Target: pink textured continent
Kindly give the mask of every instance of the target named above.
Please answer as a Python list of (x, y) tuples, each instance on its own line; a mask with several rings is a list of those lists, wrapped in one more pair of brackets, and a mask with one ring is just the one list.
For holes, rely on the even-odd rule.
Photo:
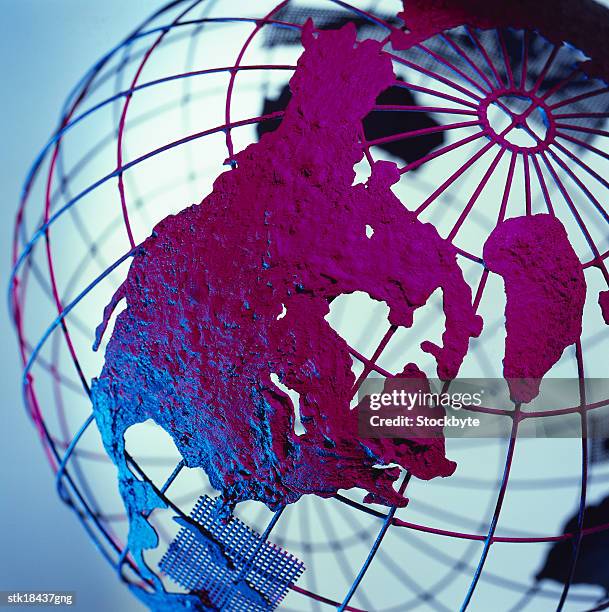
[(582, 266), (568, 239), (565, 229), (556, 217), (544, 214), (509, 219), (498, 225), (485, 243), (483, 255), (486, 266), (503, 277), (506, 291), (506, 343), (503, 374), (508, 381), (513, 401), (528, 402), (538, 396), (541, 379), (560, 358), (565, 348), (578, 340), (581, 336), (583, 310), (586, 294), (586, 285)]
[[(394, 163), (377, 162), (367, 183), (354, 185), (354, 165), (364, 156), (358, 137), (361, 119), (371, 110), (379, 93), (395, 81), (391, 62), (376, 41), (356, 43), (354, 26), (318, 33), (308, 23), (303, 32), (304, 51), (290, 84), (293, 95), (279, 128), (235, 156), (237, 167), (220, 175), (204, 201), (162, 221), (138, 250), (125, 282), (105, 312), (105, 322), (120, 297), (127, 298), (127, 307), (118, 317), (106, 352), (105, 367), (93, 387), (94, 406), (107, 449), (118, 456), (124, 431), (132, 424), (151, 418), (170, 433), (189, 467), (202, 466), (228, 503), (257, 498), (273, 508), (310, 493), (331, 497), (340, 488), (362, 487), (381, 503), (404, 506), (407, 501), (392, 488), (398, 470), (374, 466), (398, 463), (423, 479), (451, 475), (456, 465), (445, 458), (444, 439), (371, 441), (358, 439), (356, 412), (349, 409), (354, 382), (348, 345), (325, 320), (332, 298), (359, 290), (389, 305), (391, 324), (411, 326), (414, 312), (440, 287), (443, 292), (446, 323), (442, 348), (427, 342), (424, 348), (435, 356), (440, 377), (454, 378), (467, 351), (469, 338), (480, 333), (482, 323), (472, 307), (471, 293), (456, 262), (456, 251), (430, 225), (420, 223), (392, 193), (390, 186), (400, 178)], [(272, 382), (271, 374), (300, 395), (299, 410), (306, 433), (295, 435), (295, 409), (289, 397)], [(375, 233), (368, 239), (365, 225), (371, 225)]]
[(605, 324), (609, 325), (609, 291), (604, 291), (599, 293), (598, 303), (599, 303)]

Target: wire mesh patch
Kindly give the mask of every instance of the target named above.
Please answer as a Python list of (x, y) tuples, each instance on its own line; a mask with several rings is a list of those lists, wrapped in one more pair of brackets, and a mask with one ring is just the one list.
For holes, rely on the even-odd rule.
[(204, 495), (199, 498), (190, 515), (192, 523), (176, 518), (177, 522), (183, 526), (159, 563), (160, 570), (172, 580), (190, 592), (204, 593), (211, 604), (220, 609), (232, 612), (264, 611), (275, 610), (290, 588), (298, 579), (305, 569), (303, 563), (291, 554), (263, 538), (234, 516), (225, 525), (217, 518), (215, 502), (211, 497)]

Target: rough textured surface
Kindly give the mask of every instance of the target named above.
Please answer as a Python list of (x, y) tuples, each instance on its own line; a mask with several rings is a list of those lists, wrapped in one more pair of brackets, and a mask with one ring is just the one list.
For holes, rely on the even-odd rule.
[(533, 11), (531, 0), (498, 0), (491, 2), (487, 0), (403, 0), (404, 10), (397, 15), (404, 21), (405, 28), (393, 30), (391, 41), (394, 49), (406, 49), (440, 32), (465, 24), (484, 29), (502, 27), (534, 30), (539, 32), (547, 39), (559, 45), (567, 42), (579, 49), (589, 58), (581, 64), (581, 68), (590, 76), (609, 79), (609, 57), (605, 51), (606, 41), (609, 37), (609, 8), (594, 0), (536, 0)]
[[(309, 23), (302, 34), (305, 49), (290, 84), (293, 96), (280, 127), (237, 155), (235, 168), (220, 175), (206, 200), (162, 221), (137, 251), (126, 281), (107, 308), (98, 333), (97, 343), (116, 304), (124, 296), (128, 307), (118, 315), (102, 372), (93, 385), (94, 410), (106, 448), (119, 468), (122, 493), (140, 537), (153, 546), (156, 536), (139, 512), (153, 492), (135, 480), (124, 458), (124, 431), (133, 424), (151, 419), (169, 432), (188, 466), (203, 467), (228, 506), (245, 499), (261, 500), (271, 508), (297, 501), (304, 493), (331, 496), (339, 489), (364, 488), (380, 503), (404, 506), (407, 500), (392, 488), (399, 469), (374, 467), (397, 463), (424, 479), (452, 474), (455, 464), (445, 459), (443, 438), (412, 444), (374, 444), (357, 438), (357, 414), (349, 409), (354, 380), (348, 346), (326, 322), (330, 301), (340, 294), (361, 291), (389, 304), (391, 324), (411, 326), (414, 312), (440, 287), (443, 291), (446, 322), (442, 348), (426, 342), (424, 348), (435, 356), (440, 378), (455, 377), (472, 337), (480, 333), (482, 323), (471, 305), (471, 292), (457, 264), (455, 250), (429, 225), (418, 222), (389, 189), (399, 176), (394, 163), (377, 162), (367, 183), (354, 185), (354, 165), (364, 155), (358, 141), (359, 122), (368, 113), (379, 93), (394, 81), (391, 62), (374, 40), (356, 44), (353, 26), (317, 34)], [(271, 381), (271, 374), (300, 395), (300, 412), (305, 434), (294, 433), (295, 411), (290, 398)], [(365, 225), (373, 226), (374, 235), (368, 239)]]
[(599, 298), (598, 300), (601, 310), (604, 321), (609, 326), (609, 291), (604, 291), (599, 293)]
[(586, 293), (586, 285), (582, 266), (569, 241), (564, 227), (556, 217), (544, 214), (509, 219), (498, 225), (485, 243), (483, 255), (486, 266), (504, 278), (506, 293), (506, 342), (504, 362), (504, 375), (509, 383), (512, 399), (518, 402), (529, 402), (538, 395), (541, 379), (560, 358), (565, 348), (578, 340), (581, 336), (583, 310)]

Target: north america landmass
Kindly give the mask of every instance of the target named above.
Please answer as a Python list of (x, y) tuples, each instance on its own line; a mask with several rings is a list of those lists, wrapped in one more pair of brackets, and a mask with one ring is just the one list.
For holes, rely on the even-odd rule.
[[(414, 315), (438, 289), (442, 292), (445, 323), (441, 346), (426, 340), (420, 347), (435, 358), (437, 377), (447, 381), (456, 378), (472, 340), (481, 334), (483, 323), (457, 260), (457, 249), (430, 224), (421, 222), (390, 189), (402, 177), (394, 162), (374, 161), (367, 181), (356, 184), (355, 165), (364, 158), (360, 124), (382, 92), (397, 82), (391, 60), (378, 41), (358, 41), (352, 24), (337, 30), (317, 31), (309, 20), (302, 30), (303, 51), (290, 82), (291, 98), (279, 127), (234, 156), (232, 167), (217, 178), (208, 197), (161, 221), (136, 250), (126, 279), (106, 308), (94, 342), (97, 349), (114, 310), (123, 299), (127, 307), (118, 315), (106, 349), (103, 370), (91, 387), (94, 413), (106, 450), (118, 469), (119, 486), (130, 520), (129, 548), (144, 567), (143, 550), (157, 546), (158, 537), (144, 516), (164, 503), (150, 485), (133, 475), (125, 454), (125, 432), (133, 425), (151, 419), (169, 434), (188, 467), (204, 469), (227, 511), (243, 500), (258, 500), (274, 510), (310, 494), (330, 498), (342, 489), (364, 489), (366, 502), (403, 507), (408, 501), (394, 486), (402, 469), (423, 480), (452, 475), (457, 465), (447, 457), (442, 434), (425, 439), (367, 439), (358, 436), (357, 409), (350, 409), (355, 381), (348, 344), (326, 320), (333, 299), (358, 291), (388, 305), (390, 325), (411, 327)], [(514, 402), (528, 402), (538, 394), (540, 380), (580, 336), (586, 287), (583, 269), (558, 218), (541, 214), (505, 220), (490, 234), (483, 251), (485, 266), (502, 277), (506, 288), (506, 347), (503, 366)], [(410, 378), (424, 390), (429, 381), (416, 363), (406, 362), (397, 377)], [(295, 433), (296, 406), (273, 378), (298, 394), (303, 433)]]

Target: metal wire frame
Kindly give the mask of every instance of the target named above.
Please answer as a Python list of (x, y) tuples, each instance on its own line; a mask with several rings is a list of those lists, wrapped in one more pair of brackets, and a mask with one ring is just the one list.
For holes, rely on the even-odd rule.
[[(197, 24), (197, 28), (204, 22), (218, 21), (217, 19), (179, 20), (201, 2), (194, 2), (169, 25), (143, 32), (145, 25), (164, 11), (159, 12), (144, 24), (130, 37), (98, 63), (82, 83), (69, 97), (59, 130), (47, 145), (34, 164), (26, 183), (16, 226), (14, 249), (15, 266), (11, 280), (13, 315), (22, 340), (21, 345), (22, 358), (24, 362), (24, 396), (32, 417), (44, 440), (51, 464), (57, 470), (58, 487), (64, 500), (74, 506), (79, 502), (84, 510), (78, 517), (88, 516), (99, 529), (102, 536), (101, 540), (94, 534), (84, 519), (83, 523), (106, 556), (112, 562), (103, 545), (103, 541), (117, 552), (121, 548), (114, 540), (110, 531), (97, 520), (97, 514), (91, 501), (87, 502), (86, 498), (93, 500), (92, 494), (83, 496), (75, 484), (67, 465), (72, 456), (76, 457), (75, 450), (80, 438), (92, 422), (92, 417), (88, 418), (81, 429), (69, 444), (62, 443), (66, 449), (63, 457), (59, 454), (56, 442), (50, 435), (42, 418), (30, 375), (30, 370), (38, 358), (43, 345), (57, 327), (61, 328), (81, 383), (88, 392), (88, 383), (79, 365), (70, 337), (66, 321), (66, 317), (89, 291), (104, 279), (131, 255), (131, 251), (120, 258), (107, 268), (89, 286), (67, 305), (63, 304), (58, 292), (53, 270), (50, 243), (50, 227), (65, 212), (75, 210), (74, 205), (104, 182), (112, 178), (118, 178), (121, 202), (125, 226), (131, 245), (135, 246), (129, 224), (127, 206), (124, 193), (123, 177), (125, 172), (144, 160), (188, 141), (208, 135), (211, 131), (197, 133), (148, 153), (128, 163), (122, 163), (122, 154), (121, 149), (125, 122), (129, 101), (134, 92), (160, 83), (165, 79), (140, 85), (136, 84), (142, 67), (169, 31), (178, 27)], [(58, 210), (51, 214), (51, 194), (54, 166), (60, 167), (61, 141), (66, 132), (77, 123), (106, 104), (124, 99), (123, 109), (120, 120), (117, 154), (117, 169), (72, 198), (68, 196), (62, 180), (62, 193), (68, 197), (68, 202)], [(28, 271), (35, 268), (29, 257), (35, 245), (44, 235), (51, 283), (49, 288), (57, 306), (58, 316), (34, 348), (28, 347), (23, 339), (23, 330), (21, 316), (23, 303), (19, 298), (24, 298), (25, 283), (24, 278)], [(515, 538), (495, 537), (494, 532), (498, 520), (504, 494), (508, 483), (509, 471), (515, 435), (508, 451), (504, 481), (500, 490), (498, 502), (494, 511), (495, 517), (487, 535), (434, 530), (396, 519), (390, 512), (386, 514), (373, 512), (368, 508), (350, 500), (341, 500), (352, 506), (383, 519), (385, 532), (390, 526), (401, 526), (419, 530), (478, 541), (483, 541), (485, 545), (483, 554), (469, 593), (464, 605), (465, 608), (480, 576), (487, 553), (492, 543), (496, 542), (553, 541), (569, 538), (576, 540), (572, 569), (574, 568), (577, 555), (577, 546), (583, 536), (605, 529), (609, 526), (605, 525), (589, 530), (582, 530), (587, 472), (587, 465), (585, 435), (582, 435), (582, 489), (579, 519), (580, 529), (574, 534), (564, 534), (560, 536), (547, 538)], [(72, 117), (78, 106), (92, 89), (97, 75), (110, 57), (121, 49), (125, 49), (136, 39), (157, 33), (158, 37), (145, 54), (130, 88), (117, 94), (107, 101), (103, 102), (79, 116)], [(290, 27), (299, 28), (298, 24), (273, 22), (271, 13), (265, 19), (226, 18), (227, 21), (249, 21), (255, 24), (255, 31), (247, 40), (240, 54), (236, 66), (218, 69), (230, 71), (231, 78), (226, 108), (226, 123), (212, 132), (225, 131), (227, 140), (227, 148), (232, 156), (232, 142), (230, 133), (233, 128), (262, 120), (282, 116), (278, 113), (239, 122), (230, 122), (230, 100), (234, 82), (238, 71), (252, 69), (294, 69), (289, 66), (260, 66), (256, 67), (238, 66), (247, 46), (259, 30), (265, 25), (274, 25), (278, 27)], [(47, 180), (45, 212), (43, 221), (33, 236), (28, 240), (25, 234), (24, 212), (30, 188), (45, 157), (52, 150), (51, 167)], [(607, 280), (607, 272), (604, 263), (608, 253), (601, 254), (595, 246), (578, 214), (569, 191), (557, 173), (555, 167), (545, 153), (541, 152), (540, 156), (552, 179), (576, 218), (592, 249), (595, 258), (585, 263), (586, 267), (594, 266), (599, 267)], [(550, 212), (553, 210), (537, 157), (526, 153), (512, 151), (510, 168), (506, 182), (506, 189), (501, 208), (499, 218), (504, 214), (517, 155), (522, 155), (524, 171), (528, 175), (527, 186), (531, 178), (528, 164), (530, 156), (534, 166)], [(585, 416), (588, 409), (592, 409), (594, 405), (585, 405), (585, 399), (579, 406), (540, 413), (530, 413), (518, 412), (518, 418), (514, 419), (516, 433), (518, 423), (521, 419), (556, 414), (565, 414), (569, 412), (578, 412), (582, 420), (582, 434), (585, 433), (586, 421)], [(361, 360), (367, 373), (374, 371), (387, 375), (388, 373), (375, 363), (396, 329), (390, 328), (370, 360), (352, 349), (352, 354)], [(482, 99), (476, 94), (468, 90), (463, 86), (425, 68), (424, 73), (427, 77), (437, 80), (476, 101)], [(404, 174), (443, 153), (453, 150), (476, 139), (463, 139), (463, 140), (416, 162), (408, 165), (402, 169)], [(585, 142), (557, 131), (557, 135), (567, 141), (587, 149), (596, 154), (604, 153)], [(476, 294), (475, 303), (479, 305), (486, 280), (487, 272), (483, 271), (479, 288)], [(503, 83), (499, 73), (488, 53), (484, 50), (483, 55), (488, 60), (490, 69), (499, 82)], [(167, 79), (183, 79), (188, 82), (186, 77), (201, 75), (207, 71), (199, 71), (173, 75)], [(183, 513), (164, 495), (172, 480), (171, 475), (165, 486), (159, 490), (164, 500), (169, 503), (177, 512)], [(414, 90), (445, 97), (438, 92), (412, 84), (404, 84)], [(586, 132), (586, 128), (569, 124), (560, 124), (556, 125), (564, 130)], [(581, 167), (597, 180), (604, 181), (594, 170), (582, 162)], [(554, 150), (548, 149), (548, 153), (563, 170), (567, 170)], [(498, 166), (498, 153), (493, 163), (484, 175), (490, 177)], [(568, 155), (568, 149), (559, 143), (554, 141), (553, 145), (564, 154), (573, 159), (572, 154)], [(583, 378), (583, 359), (580, 346), (577, 355), (578, 366)], [(566, 584), (559, 603), (559, 610), (566, 600), (569, 584)], [(124, 548), (121, 554), (137, 576), (138, 571), (129, 560)], [(372, 160), (370, 148), (375, 142), (364, 143), (367, 159)], [(547, 62), (545, 71), (549, 70), (557, 51), (556, 46)], [(478, 155), (467, 168), (461, 168), (456, 180), (475, 162), (479, 160), (483, 154)], [(468, 214), (475, 203), (477, 196), (475, 191), (467, 206)], [(457, 127), (447, 127), (447, 129), (459, 129), (465, 127), (473, 127), (474, 122), (465, 122)], [(527, 211), (530, 215), (530, 185), (526, 191)], [(148, 480), (145, 474), (134, 461), (132, 466), (144, 479)], [(407, 61), (393, 56), (394, 60), (416, 70), (416, 65), (406, 64)], [(452, 101), (459, 100), (466, 107), (473, 106), (457, 96), (451, 96)], [(63, 382), (58, 373), (54, 372), (51, 364), (51, 372), (57, 383)], [(461, 252), (461, 255), (468, 257), (473, 261), (481, 261), (474, 255)], [(373, 549), (364, 567), (369, 565), (377, 549)], [(475, 32), (470, 31), (480, 48), (484, 49)], [(591, 199), (591, 191), (586, 192), (582, 183), (577, 186)], [(184, 2), (173, 2), (165, 11), (181, 5)], [(533, 88), (536, 92), (543, 80), (540, 76)], [(19, 241), (25, 244), (24, 250), (18, 255)], [(345, 2), (335, 2), (345, 8), (354, 9)], [(25, 265), (23, 277), (18, 277), (19, 269)], [(486, 181), (478, 186), (478, 196), (484, 187)], [(441, 193), (437, 193), (426, 205), (431, 204)], [(341, 609), (352, 609), (343, 602)], [(606, 136), (604, 132), (596, 130), (598, 136)], [(365, 11), (355, 10), (362, 15), (368, 15)], [(564, 105), (564, 100), (554, 106), (558, 107)], [(326, 598), (320, 597), (318, 601), (328, 602)], [(508, 78), (513, 83), (513, 75), (507, 74)], [(18, 289), (17, 280), (24, 281)], [(506, 69), (510, 74), (509, 65), (506, 59)], [(77, 464), (74, 465), (74, 474), (78, 472)], [(317, 598), (316, 594), (308, 593), (310, 597)], [(279, 9), (285, 3), (281, 3), (275, 10)], [(379, 533), (381, 540), (384, 530)], [(471, 77), (466, 79), (471, 85)], [(419, 108), (429, 110), (429, 106)], [(336, 601), (330, 605), (339, 605)], [(472, 113), (466, 109), (465, 114)], [(64, 173), (58, 170), (59, 176)], [(360, 376), (360, 384), (364, 377)], [(296, 589), (303, 593), (304, 589)], [(414, 109), (402, 109), (408, 111)]]

